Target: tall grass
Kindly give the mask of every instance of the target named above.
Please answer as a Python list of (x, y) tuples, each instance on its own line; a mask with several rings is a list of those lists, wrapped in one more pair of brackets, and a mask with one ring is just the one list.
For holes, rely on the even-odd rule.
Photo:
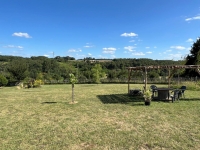
[(177, 85), (177, 83), (174, 83), (173, 86), (175, 88), (179, 88), (184, 85), (185, 86), (186, 86), (188, 90), (194, 90), (199, 91), (200, 89), (200, 82), (194, 82), (184, 81), (186, 82), (181, 82), (181, 83)]
[[(47, 150), (64, 149), (76, 150), (83, 149), (142, 149), (193, 149), (195, 150), (200, 148), (200, 97), (198, 91), (187, 90), (185, 93), (186, 98), (174, 103), (157, 101), (152, 101), (151, 106), (144, 106), (144, 101), (142, 97), (127, 96), (127, 84), (89, 84), (75, 85), (75, 99), (78, 103), (74, 104), (70, 104), (71, 100), (71, 85), (67, 85), (46, 85), (41, 88), (27, 89), (18, 89), (15, 87), (7, 87), (0, 90), (0, 149), (4, 150), (17, 149), (27, 149), (34, 150), (43, 149)], [(143, 86), (131, 84), (131, 88), (137, 88)]]

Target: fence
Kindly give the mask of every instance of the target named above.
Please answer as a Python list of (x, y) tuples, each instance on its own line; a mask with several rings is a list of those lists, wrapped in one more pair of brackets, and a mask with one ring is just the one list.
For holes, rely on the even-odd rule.
[[(177, 84), (175, 83), (190, 82), (199, 82), (200, 80), (200, 78), (198, 77), (192, 77), (188, 78), (180, 77), (178, 78), (171, 78), (170, 82), (173, 83)], [(161, 77), (157, 78), (148, 78), (147, 80), (149, 85), (150, 84), (168, 84), (168, 78), (164, 77)], [(106, 84), (113, 83), (121, 83), (123, 84), (128, 83), (128, 79), (126, 78), (119, 78), (111, 79), (107, 78), (105, 79), (101, 79), (101, 83), (108, 83)], [(70, 83), (69, 79), (64, 79), (66, 80), (45, 80), (44, 83), (47, 84), (68, 84)], [(131, 78), (131, 80), (129, 82), (133, 84), (142, 84), (144, 83), (144, 79), (142, 78)], [(81, 79), (83, 80), (78, 80), (78, 84), (89, 84), (94, 83), (92, 79)]]

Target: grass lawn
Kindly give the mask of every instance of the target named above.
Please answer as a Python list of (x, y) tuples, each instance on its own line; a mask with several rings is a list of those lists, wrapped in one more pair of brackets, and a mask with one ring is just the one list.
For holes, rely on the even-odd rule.
[[(152, 101), (150, 106), (144, 106), (143, 98), (130, 96), (127, 95), (127, 84), (85, 84), (75, 85), (75, 99), (78, 103), (74, 104), (70, 104), (71, 100), (71, 85), (45, 85), (41, 88), (23, 89), (18, 89), (15, 87), (5, 87), (0, 90), (0, 150), (37, 150), (41, 149), (48, 150), (59, 150), (68, 149), (73, 150), (88, 149), (113, 149), (117, 150), (132, 149), (140, 150), (149, 149), (172, 149), (195, 150), (200, 149), (200, 95), (199, 91), (194, 91), (186, 90), (185, 93), (186, 98), (174, 103), (157, 101)], [(141, 87), (144, 85), (131, 85), (131, 88), (137, 87)]]

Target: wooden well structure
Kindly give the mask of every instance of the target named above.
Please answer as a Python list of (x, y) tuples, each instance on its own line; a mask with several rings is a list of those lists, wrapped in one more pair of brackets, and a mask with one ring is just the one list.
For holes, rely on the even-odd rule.
[(141, 71), (143, 73), (144, 77), (144, 88), (145, 92), (147, 88), (147, 82), (148, 84), (147, 77), (147, 72), (148, 70), (157, 69), (167, 69), (168, 71), (168, 88), (170, 88), (170, 86), (171, 78), (174, 72), (179, 69), (192, 69), (196, 70), (200, 75), (200, 65), (160, 65), (156, 66), (150, 65), (152, 66), (143, 66), (131, 67), (127, 67), (128, 71), (128, 94), (130, 90), (130, 83), (132, 72)]

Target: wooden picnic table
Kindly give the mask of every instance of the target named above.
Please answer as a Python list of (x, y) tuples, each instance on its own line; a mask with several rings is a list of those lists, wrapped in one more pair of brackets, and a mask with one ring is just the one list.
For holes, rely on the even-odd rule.
[(154, 97), (154, 99), (161, 100), (169, 100), (170, 98), (170, 91), (174, 89), (172, 88), (158, 88), (156, 89), (157, 91), (157, 97)]

